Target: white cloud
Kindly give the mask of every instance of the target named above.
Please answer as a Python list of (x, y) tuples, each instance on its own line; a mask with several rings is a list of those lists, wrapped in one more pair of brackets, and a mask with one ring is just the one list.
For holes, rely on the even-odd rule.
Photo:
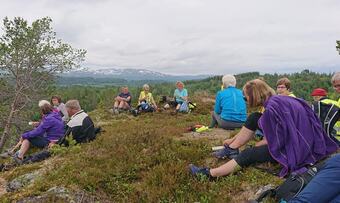
[(49, 0), (40, 0), (26, 1), (13, 0), (2, 2), (0, 9), (0, 18), (6, 17), (21, 16), (31, 21), (49, 15), (53, 20), (54, 27), (59, 37), (76, 47), (86, 49), (88, 52), (85, 65), (93, 67), (127, 67), (144, 68), (169, 73), (208, 73), (213, 74), (238, 73), (247, 71), (276, 72), (299, 71), (305, 68), (309, 68), (313, 70), (327, 72), (339, 70), (340, 58), (335, 49), (335, 40), (340, 39), (339, 18), (340, 2), (336, 0), (302, 0), (298, 1), (290, 0), (273, 1), (269, 0), (244, 0), (238, 1), (216, 0), (135, 0), (113, 1), (105, 0), (98, 1), (64, 0), (55, 1)]

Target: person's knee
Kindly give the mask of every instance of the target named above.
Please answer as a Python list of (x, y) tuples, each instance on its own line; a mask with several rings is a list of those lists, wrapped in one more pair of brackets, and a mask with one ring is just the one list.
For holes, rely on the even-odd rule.
[(24, 139), (22, 143), (22, 145), (29, 145), (30, 143), (31, 142), (27, 139)]
[(340, 154), (338, 154), (334, 156), (329, 159), (326, 164), (327, 166), (340, 168)]

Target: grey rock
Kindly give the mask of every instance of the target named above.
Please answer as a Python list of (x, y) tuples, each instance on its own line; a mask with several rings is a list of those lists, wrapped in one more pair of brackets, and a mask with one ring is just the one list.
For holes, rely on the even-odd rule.
[[(57, 186), (49, 189), (49, 190), (42, 194), (38, 196), (33, 196), (24, 198), (16, 202), (21, 203), (37, 203), (56, 202), (79, 203), (96, 203), (98, 202), (98, 198), (89, 195), (82, 191), (75, 192), (71, 192), (67, 189), (63, 187), (59, 187)], [(102, 200), (99, 202), (108, 202), (110, 201)]]
[(30, 173), (20, 176), (9, 182), (8, 183), (6, 188), (7, 192), (12, 192), (20, 189), (33, 183), (40, 175), (38, 171), (37, 171)]

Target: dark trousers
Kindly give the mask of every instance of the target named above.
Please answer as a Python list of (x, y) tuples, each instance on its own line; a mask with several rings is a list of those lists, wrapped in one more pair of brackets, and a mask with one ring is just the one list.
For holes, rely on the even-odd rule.
[(254, 147), (248, 148), (242, 151), (235, 159), (239, 166), (244, 167), (245, 167), (249, 166), (253, 164), (269, 162), (274, 163), (278, 163), (272, 157), (270, 154), (268, 147), (268, 145), (262, 145), (264, 146)]

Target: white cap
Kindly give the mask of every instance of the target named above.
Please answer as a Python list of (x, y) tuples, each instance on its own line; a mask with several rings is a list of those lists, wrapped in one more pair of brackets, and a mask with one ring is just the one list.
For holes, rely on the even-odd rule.
[(50, 105), (51, 105), (49, 101), (45, 100), (40, 100), (38, 106), (41, 107), (47, 104)]

